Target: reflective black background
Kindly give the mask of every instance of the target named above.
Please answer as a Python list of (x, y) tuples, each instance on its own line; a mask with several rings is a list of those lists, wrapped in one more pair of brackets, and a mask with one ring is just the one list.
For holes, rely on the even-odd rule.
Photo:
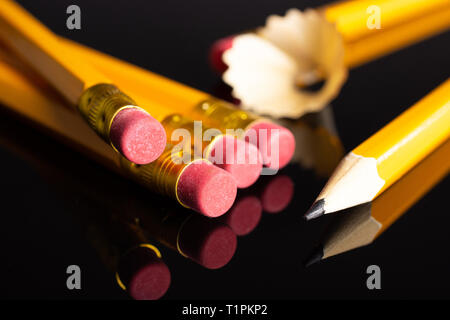
[[(331, 259), (308, 269), (303, 269), (302, 262), (316, 244), (329, 217), (308, 223), (302, 221), (301, 216), (313, 201), (327, 179), (318, 175), (314, 169), (293, 164), (282, 171), (295, 183), (295, 196), (287, 209), (276, 214), (264, 213), (258, 227), (248, 235), (239, 238), (236, 254), (228, 265), (218, 270), (207, 270), (157, 243), (172, 274), (172, 284), (163, 299), (204, 298), (403, 298), (432, 297), (449, 298), (450, 276), (449, 235), (450, 213), (447, 205), (450, 187), (448, 178), (439, 184), (372, 245)], [(0, 297), (10, 298), (127, 298), (100, 260), (85, 235), (85, 228), (78, 217), (102, 211), (136, 193), (139, 199), (157, 210), (167, 205), (167, 200), (142, 192), (141, 188), (113, 174), (1, 110), (0, 114), (1, 132), (0, 156), (3, 169), (0, 182), (2, 207), (0, 238), (1, 262)], [(72, 31), (66, 29), (66, 8), (74, 1), (20, 0), (22, 4), (57, 33), (207, 92), (218, 95), (223, 86), (207, 64), (207, 49), (215, 39), (263, 24), (266, 16), (272, 13), (282, 14), (291, 7), (305, 8), (317, 6), (327, 1), (240, 1), (236, 0), (210, 1), (76, 0), (82, 11), (82, 30)], [(350, 76), (340, 95), (333, 103), (336, 127), (346, 151), (350, 150), (446, 79), (450, 69), (450, 34), (446, 33), (351, 71)], [(76, 192), (88, 182), (89, 189), (124, 187), (123, 199), (112, 199), (110, 204), (86, 200), (85, 192)], [(382, 291), (366, 290), (366, 267), (372, 264), (380, 265), (382, 273)], [(66, 290), (66, 266), (78, 264), (82, 270), (82, 291)]]

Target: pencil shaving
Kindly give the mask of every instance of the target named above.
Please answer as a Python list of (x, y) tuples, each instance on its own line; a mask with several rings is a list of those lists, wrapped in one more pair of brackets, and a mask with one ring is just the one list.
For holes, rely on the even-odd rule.
[[(264, 27), (260, 28), (254, 33), (247, 33), (235, 37), (232, 47), (224, 53), (223, 60), (228, 65), (228, 69), (223, 75), (223, 80), (233, 88), (233, 96), (240, 100), (244, 109), (250, 109), (257, 113), (271, 116), (277, 118), (298, 118), (306, 113), (320, 110), (336, 97), (347, 77), (347, 70), (344, 64), (344, 46), (340, 35), (333, 25), (328, 22), (315, 10), (300, 11), (295, 9), (290, 9), (285, 16), (269, 16)], [(323, 78), (324, 83), (320, 90), (314, 92), (301, 88), (316, 83)]]

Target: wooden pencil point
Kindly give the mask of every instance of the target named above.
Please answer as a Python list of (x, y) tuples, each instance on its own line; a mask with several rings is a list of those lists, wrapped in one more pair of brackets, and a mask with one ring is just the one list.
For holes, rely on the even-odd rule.
[[(337, 167), (306, 216), (307, 221), (323, 214), (329, 214), (360, 205), (372, 201), (400, 179), (450, 137), (450, 82), (450, 78), (419, 101), (357, 147), (346, 156)], [(321, 205), (317, 204), (319, 200), (324, 200)]]

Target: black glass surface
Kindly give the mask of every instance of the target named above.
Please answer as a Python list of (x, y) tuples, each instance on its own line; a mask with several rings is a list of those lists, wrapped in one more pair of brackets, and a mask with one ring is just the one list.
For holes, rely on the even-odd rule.
[[(282, 212), (263, 212), (259, 223), (250, 233), (238, 237), (237, 249), (231, 261), (224, 267), (216, 270), (206, 269), (154, 240), (171, 272), (172, 284), (163, 299), (269, 298), (274, 299), (319, 298), (449, 298), (450, 277), (449, 232), (450, 218), (448, 204), (450, 185), (447, 177), (371, 245), (330, 259), (309, 268), (303, 268), (303, 262), (316, 245), (325, 227), (330, 221), (329, 217), (306, 223), (301, 218), (325, 183), (327, 174), (343, 153), (353, 148), (445, 80), (450, 72), (450, 34), (448, 32), (350, 71), (349, 78), (338, 98), (321, 115), (310, 115), (295, 124), (301, 132), (312, 139), (305, 148), (313, 155), (316, 146), (330, 150), (326, 157), (327, 162), (318, 164), (321, 153), (288, 166), (278, 174), (289, 177), (295, 187), (292, 200)], [(89, 217), (117, 210), (133, 210), (132, 202), (153, 212), (173, 207), (172, 201), (148, 192), (91, 161), (0, 108), (1, 203), (0, 248), (2, 254), (0, 296), (4, 298), (61, 298), (74, 299), (111, 298), (128, 299), (127, 294), (118, 287), (112, 272), (107, 269), (92, 246), (88, 235)], [(263, 24), (266, 16), (273, 13), (281, 14), (291, 7), (305, 8), (318, 6), (325, 1), (139, 1), (105, 1), (77, 0), (82, 11), (82, 30), (66, 30), (66, 9), (73, 1), (20, 0), (23, 5), (57, 33), (214, 95), (223, 96), (227, 90), (207, 64), (207, 49), (215, 39)], [(73, 264), (80, 265), (82, 272), (82, 289), (69, 291), (66, 287), (66, 267)], [(373, 264), (379, 265), (382, 272), (382, 290), (369, 291), (366, 286), (366, 268)], [(251, 194), (261, 198), (263, 186), (271, 180), (267, 177), (258, 184), (238, 197)], [(124, 192), (117, 194), (117, 188), (123, 188)]]

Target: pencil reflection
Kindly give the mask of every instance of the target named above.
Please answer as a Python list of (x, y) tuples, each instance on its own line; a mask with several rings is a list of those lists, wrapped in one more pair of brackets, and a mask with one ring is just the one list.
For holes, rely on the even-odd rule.
[(226, 214), (216, 219), (226, 224), (232, 229), (237, 236), (244, 236), (249, 234), (256, 229), (261, 220), (263, 211), (272, 214), (279, 213), (285, 210), (292, 201), (294, 193), (294, 184), (291, 178), (283, 174), (271, 176), (262, 176), (256, 184), (250, 188), (245, 190), (240, 190), (233, 206)]
[(136, 299), (160, 299), (169, 288), (171, 280), (170, 272), (157, 246), (167, 247), (205, 268), (216, 269), (224, 267), (232, 260), (237, 248), (237, 237), (249, 234), (258, 226), (263, 212), (275, 213), (284, 211), (293, 198), (294, 184), (287, 175), (264, 176), (257, 184), (239, 194), (238, 199), (231, 210), (220, 219), (209, 219), (177, 206), (170, 201), (149, 193), (130, 182), (97, 167), (89, 161), (83, 161), (62, 146), (55, 148), (53, 141), (40, 135), (36, 135), (33, 129), (22, 125), (3, 113), (0, 119), (0, 147), (7, 150), (30, 165), (57, 193), (58, 197), (65, 198), (70, 202), (76, 197), (82, 207), (76, 213), (76, 218), (83, 225), (87, 239), (91, 242), (106, 266), (116, 277), (119, 286), (126, 290), (130, 296)]
[(450, 170), (450, 140), (447, 140), (432, 153), (410, 171), (406, 175), (376, 198), (371, 202), (346, 210), (335, 218), (330, 225), (325, 236), (321, 241), (321, 245), (317, 251), (313, 253), (307, 264), (310, 264), (318, 261), (371, 243), (386, 230), (401, 216), (430, 190), (444, 178), (446, 177)]
[[(126, 215), (110, 214), (93, 214), (89, 212), (90, 216), (88, 221), (85, 221), (86, 231), (87, 237), (90, 241), (98, 253), (102, 261), (111, 272), (115, 273), (116, 279), (120, 287), (126, 291), (133, 299), (142, 300), (156, 300), (161, 298), (167, 291), (170, 285), (171, 279), (171, 274), (169, 269), (162, 259), (160, 251), (150, 242), (144, 231), (135, 223), (131, 219), (127, 219)], [(105, 211), (101, 208), (98, 208), (100, 212)]]
[[(0, 118), (0, 147), (8, 151), (31, 166), (57, 193), (59, 197), (66, 198), (75, 195), (80, 199), (83, 207), (78, 210), (76, 218), (83, 225), (86, 237), (97, 252), (101, 260), (115, 277), (119, 286), (126, 291), (132, 298), (140, 300), (156, 300), (161, 298), (168, 290), (171, 280), (170, 270), (164, 262), (158, 249), (150, 240), (145, 231), (136, 222), (135, 216), (129, 210), (121, 211), (114, 209), (113, 197), (104, 198), (109, 190), (106, 186), (117, 187), (112, 179), (108, 182), (105, 176), (92, 174), (92, 168), (85, 169), (70, 153), (62, 152), (57, 152), (55, 158), (55, 148), (50, 142), (37, 136), (28, 128), (17, 125), (14, 120), (3, 114)], [(105, 207), (105, 202), (111, 203)]]
[(122, 210), (131, 210), (134, 214), (140, 226), (153, 238), (162, 244), (208, 269), (218, 269), (223, 267), (230, 262), (235, 253), (237, 246), (237, 240), (236, 235), (230, 227), (222, 223), (216, 219), (210, 219), (200, 215), (176, 207), (169, 203), (163, 203), (163, 207), (155, 210), (155, 205), (149, 202), (137, 201), (133, 199)]
[(261, 201), (262, 207), (265, 212), (273, 214), (281, 212), (286, 209), (291, 202), (293, 198), (294, 192), (294, 184), (292, 180), (289, 176), (282, 174), (272, 176), (263, 176), (255, 187)]
[[(39, 153), (35, 153), (26, 148), (26, 144), (32, 143), (28, 136), (22, 140), (22, 145), (12, 138), (20, 136), (19, 129), (13, 135), (10, 127), (6, 132), (0, 129), (1, 145), (32, 164), (43, 177), (47, 181), (56, 186), (64, 186), (64, 194), (75, 194), (82, 197), (84, 202), (89, 203), (90, 210), (78, 213), (84, 218), (88, 230), (96, 230), (89, 232), (89, 238), (96, 244), (101, 242), (110, 244), (110, 240), (122, 239), (121, 234), (128, 234), (129, 229), (136, 233), (135, 236), (142, 242), (148, 238), (154, 239), (206, 268), (215, 269), (225, 266), (231, 259), (236, 251), (237, 243), (236, 236), (230, 227), (217, 220), (210, 219), (193, 213), (186, 209), (182, 209), (165, 199), (157, 199), (145, 191), (138, 188), (125, 192), (120, 180), (111, 177), (107, 173), (93, 172), (82, 167), (67, 156), (56, 165), (51, 159), (44, 159), (39, 155), (46, 154), (44, 146), (39, 142)], [(115, 234), (106, 240), (98, 241), (96, 234), (101, 234), (104, 228), (108, 229), (106, 233)], [(124, 253), (128, 250), (105, 249), (111, 251)], [(50, 155), (52, 150), (47, 150)], [(100, 256), (104, 255), (103, 249)]]
[(261, 219), (262, 215), (262, 205), (260, 200), (257, 196), (253, 194), (244, 193), (239, 193), (235, 202), (230, 210), (224, 215), (218, 219), (229, 226), (233, 230), (237, 236), (243, 236), (248, 234), (252, 232), (258, 225)]

